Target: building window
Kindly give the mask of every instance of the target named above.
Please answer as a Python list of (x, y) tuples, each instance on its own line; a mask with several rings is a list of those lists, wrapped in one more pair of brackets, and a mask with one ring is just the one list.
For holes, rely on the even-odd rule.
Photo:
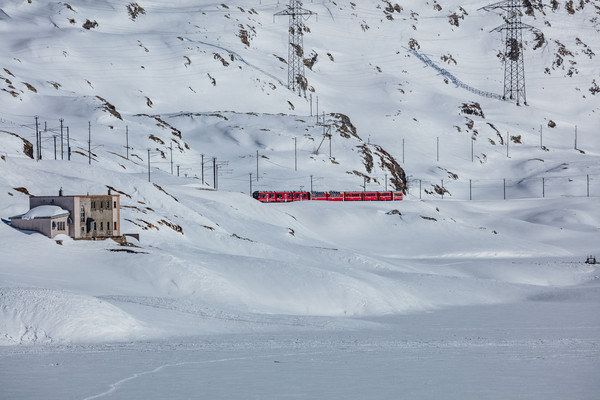
[(99, 201), (99, 205), (100, 209), (103, 209), (103, 202), (101, 201)]
[(85, 210), (83, 206), (80, 209), (80, 222), (85, 222)]
[(104, 230), (103, 229), (103, 222), (100, 222), (100, 231)]
[(110, 200), (107, 200), (106, 203), (106, 208), (109, 209), (110, 209)]
[(114, 229), (116, 232), (117, 228), (117, 222), (114, 222)]
[(93, 230), (96, 231), (97, 229), (97, 223), (96, 222), (92, 223), (95, 224), (93, 226)]
[(113, 203), (113, 208), (117, 208), (117, 203), (115, 200)]
[(96, 207), (95, 208), (95, 203), (93, 200), (91, 203), (91, 209), (95, 209)]
[(57, 229), (57, 225), (55, 221), (53, 221), (52, 224), (52, 228), (53, 230)]

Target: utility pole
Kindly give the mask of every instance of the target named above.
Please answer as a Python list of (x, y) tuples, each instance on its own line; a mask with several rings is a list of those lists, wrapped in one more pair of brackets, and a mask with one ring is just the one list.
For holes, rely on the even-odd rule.
[[(40, 130), (39, 135), (39, 154), (39, 158), (41, 161), (42, 157), (42, 133)], [(44, 133), (48, 132), (47, 131), (47, 122), (45, 121)]]
[(443, 181), (444, 182), (442, 178), (441, 183), (441, 197), (443, 200), (444, 196), (444, 185)]
[(54, 143), (54, 152), (55, 160), (57, 160), (57, 136), (55, 135), (53, 135)]
[(36, 161), (38, 161), (41, 159), (40, 142), (40, 138), (39, 140), (40, 134), (39, 129), (39, 125), (38, 121), (39, 117), (35, 115), (36, 127)]
[(492, 30), (498, 32), (506, 31), (505, 53), (504, 89), (503, 100), (516, 100), (516, 104), (519, 105), (522, 98), (524, 104), (527, 105), (526, 96), (523, 52), (522, 33), (522, 29), (533, 30), (532, 26), (521, 23), (521, 8), (523, 5), (523, 0), (506, 0), (481, 8), (480, 10), (490, 11), (500, 9), (506, 11), (505, 24)]
[(469, 183), (469, 200), (472, 200), (472, 181), (470, 178)]
[(213, 157), (213, 185), (215, 190), (217, 190), (217, 172), (216, 157)]
[(126, 126), (126, 158), (129, 159), (129, 153), (128, 136), (128, 126)]
[(590, 197), (590, 179), (589, 175), (590, 174), (586, 175), (586, 181), (587, 193), (587, 197)]
[(256, 154), (256, 180), (258, 183), (259, 179), (259, 152), (257, 149)]
[(252, 183), (252, 173), (249, 173), (249, 181), (250, 191), (250, 195), (251, 197), (253, 192), (252, 188), (253, 190)]
[(302, 2), (299, 0), (289, 0), (288, 8), (273, 15), (276, 16), (289, 16), (289, 23), (288, 62), (288, 89), (293, 92), (299, 95), (306, 91), (308, 84), (306, 79), (303, 59), (304, 53), (303, 46), (304, 24), (304, 16), (309, 16), (316, 13), (302, 8)]
[(88, 164), (91, 165), (91, 121), (88, 121)]
[(295, 167), (295, 171), (297, 171), (297, 139), (298, 138), (294, 137), (294, 155)]
[(67, 131), (67, 147), (68, 161), (72, 160), (71, 159), (71, 154), (70, 137), (70, 131), (68, 126), (66, 127)]
[(574, 149), (577, 150), (577, 124), (575, 127), (575, 136)]
[(310, 190), (312, 194), (313, 191), (313, 175), (310, 175)]
[(329, 138), (329, 149), (330, 147), (329, 155), (330, 159), (331, 157), (331, 125), (328, 125), (322, 124), (323, 128), (323, 136), (322, 140), (317, 148), (314, 153), (318, 155), (321, 147), (326, 138)]
[(332, 156), (332, 138), (331, 129), (331, 125), (329, 125), (328, 128), (329, 134), (328, 132), (329, 140), (329, 157), (331, 160)]
[(171, 141), (170, 148), (170, 159), (171, 173), (173, 176), (173, 152), (172, 143)]
[(61, 117), (60, 122), (60, 138), (61, 138), (60, 142), (61, 156), (61, 160), (64, 160), (64, 151), (63, 132), (63, 121), (64, 121)]
[(205, 182), (204, 177), (204, 154), (201, 154), (201, 170), (202, 184), (204, 185)]
[(147, 151), (148, 169), (148, 182), (151, 182), (151, 175), (150, 156), (150, 151), (149, 147)]
[(405, 161), (405, 140), (403, 137), (402, 142), (402, 162), (404, 165)]

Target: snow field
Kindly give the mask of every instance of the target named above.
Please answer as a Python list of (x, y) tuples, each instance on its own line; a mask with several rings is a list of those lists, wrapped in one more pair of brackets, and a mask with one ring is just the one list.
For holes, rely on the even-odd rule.
[[(523, 17), (523, 22), (542, 29), (546, 42), (534, 51), (534, 34), (524, 33), (527, 107), (483, 97), (452, 83), (450, 76), (474, 89), (501, 94), (504, 69), (497, 56), (504, 46), (502, 35), (489, 32), (504, 22), (501, 13), (479, 11), (482, 1), (402, 1), (402, 12), (386, 10), (387, 2), (306, 1), (304, 6), (319, 14), (305, 21), (304, 56), (318, 55), (312, 69), (305, 69), (310, 88), (305, 99), (287, 90), (288, 18), (273, 17), (287, 2), (140, 1), (146, 12), (131, 20), (124, 1), (75, 0), (68, 2), (5, 0), (0, 7), (0, 250), (0, 398), (22, 399), (183, 398), (238, 399), (266, 398), (357, 399), (596, 399), (598, 391), (598, 267), (583, 262), (588, 255), (599, 255), (600, 109), (591, 88), (593, 80), (600, 84), (597, 0), (576, 5), (572, 15), (565, 6)], [(38, 234), (13, 230), (4, 220), (27, 211), (28, 195), (56, 194), (61, 186), (65, 194), (121, 193), (122, 232), (141, 234), (135, 247), (123, 247), (111, 241), (82, 242), (60, 237), (61, 245)], [(248, 196), (252, 190), (384, 190), (391, 175), (378, 156), (387, 151), (406, 173), (410, 189), (401, 202), (261, 204)], [(72, 161), (54, 159), (54, 139), (60, 147), (59, 118), (69, 127)], [(37, 163), (24, 154), (28, 145), (35, 143), (35, 116), (39, 116), (43, 159)], [(219, 164), (218, 191), (213, 191), (213, 158)], [(317, 112), (333, 125), (329, 142)], [(436, 66), (427, 65), (408, 48), (412, 46)], [(447, 191), (443, 198), (432, 190), (442, 182)], [(449, 15), (457, 12), (459, 26), (450, 25)], [(88, 19), (99, 24), (90, 30), (81, 27)], [(88, 137), (92, 155), (88, 165)]]

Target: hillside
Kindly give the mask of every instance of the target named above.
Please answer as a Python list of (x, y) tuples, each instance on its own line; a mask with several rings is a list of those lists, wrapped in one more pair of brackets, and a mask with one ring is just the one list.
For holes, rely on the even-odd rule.
[[(503, 65), (497, 58), (504, 45), (499, 34), (488, 32), (502, 23), (501, 12), (484, 12), (476, 1), (425, 4), (415, 1), (397, 5), (383, 1), (366, 4), (323, 2), (304, 5), (316, 14), (307, 19), (304, 40), (308, 89), (304, 97), (286, 90), (287, 19), (272, 16), (284, 6), (273, 3), (143, 3), (78, 1), (69, 3), (12, 0), (2, 6), (3, 57), (1, 61), (3, 219), (25, 211), (27, 195), (53, 194), (62, 186), (67, 193), (104, 193), (109, 187), (122, 194), (124, 232), (141, 232), (141, 256), (105, 252), (117, 245), (76, 242), (62, 248), (36, 235), (26, 237), (3, 225), (3, 239), (12, 253), (8, 268), (24, 268), (17, 249), (37, 241), (47, 247), (48, 257), (35, 270), (50, 271), (65, 256), (69, 275), (81, 267), (79, 252), (99, 254), (85, 257), (86, 270), (104, 276), (107, 265), (127, 267), (133, 295), (185, 298), (252, 311), (315, 315), (376, 314), (468, 302), (461, 296), (434, 300), (427, 294), (410, 293), (390, 298), (388, 285), (406, 285), (403, 278), (388, 280), (368, 271), (383, 262), (384, 268), (418, 270), (422, 267), (396, 265), (395, 259), (468, 256), (483, 257), (582, 256), (593, 251), (598, 232), (598, 212), (586, 204), (600, 194), (599, 142), (596, 136), (600, 116), (595, 85), (600, 79), (596, 53), (599, 46), (598, 2), (585, 1), (576, 6), (544, 7), (533, 1), (522, 19), (544, 32), (524, 34), (528, 104), (524, 106), (476, 94), (476, 90), (501, 94)], [(360, 190), (366, 182), (366, 189), (407, 189), (409, 202), (322, 211), (306, 205), (264, 206), (237, 192), (249, 193), (250, 189)], [(56, 286), (33, 280), (15, 271), (17, 278), (9, 286), (60, 290), (61, 305), (72, 292), (95, 296), (130, 296), (130, 292), (93, 287), (77, 280)], [(3, 334), (8, 343), (28, 341), (23, 329), (43, 330), (35, 316), (16, 315), (14, 332)], [(491, 204), (449, 204), (413, 203), (415, 199), (496, 200)], [(42, 133), (42, 160), (35, 163), (35, 115)], [(568, 227), (568, 244), (544, 232)], [(499, 200), (543, 197), (553, 200), (500, 204)], [(231, 256), (258, 268), (236, 268)], [(310, 304), (321, 284), (327, 297)], [(218, 165), (218, 192), (207, 190), (215, 186), (213, 165)], [(252, 286), (255, 279), (272, 281), (261, 289)], [(401, 218), (384, 215), (395, 207), (401, 209)], [(298, 274), (305, 276), (300, 287), (317, 287), (297, 292)], [(70, 161), (66, 145), (67, 125), (72, 152)], [(60, 118), (63, 122), (63, 152), (60, 148)], [(288, 261), (290, 254), (303, 254), (298, 262)], [(339, 296), (326, 285), (341, 285)], [(364, 241), (366, 233), (382, 239)], [(157, 271), (146, 271), (145, 265), (156, 265)], [(148, 154), (152, 181), (148, 182)], [(321, 274), (334, 274), (323, 282)], [(54, 341), (56, 333), (45, 332)]]
[[(287, 1), (263, 0), (231, 1), (5, 0), (0, 3), (0, 302), (0, 398), (196, 398), (200, 392), (207, 398), (398, 398), (398, 392), (415, 399), (596, 398), (600, 342), (598, 266), (584, 262), (589, 255), (600, 256), (600, 100), (600, 0), (524, 1), (522, 21), (537, 30), (522, 32), (528, 104), (503, 101), (504, 35), (493, 30), (506, 22), (504, 10), (485, 11), (482, 0), (308, 1), (302, 6), (316, 14), (305, 18), (304, 44), (307, 90), (299, 95), (287, 89), (288, 17), (274, 15), (285, 9)], [(7, 219), (27, 211), (29, 196), (58, 194), (60, 187), (66, 195), (120, 193), (122, 232), (141, 235), (127, 247), (112, 241), (74, 241), (62, 235), (53, 241), (39, 234), (14, 230)], [(393, 190), (405, 191), (404, 201), (389, 202), (261, 204), (249, 196), (253, 190)]]

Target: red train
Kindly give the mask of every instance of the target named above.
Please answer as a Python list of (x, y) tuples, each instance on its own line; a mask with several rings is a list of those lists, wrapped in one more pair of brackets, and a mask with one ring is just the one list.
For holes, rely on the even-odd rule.
[(280, 202), (284, 202), (307, 201), (311, 200), (316, 201), (393, 201), (402, 200), (403, 196), (402, 192), (395, 191), (375, 192), (339, 192), (335, 191), (327, 192), (299, 192), (261, 191), (255, 191), (252, 196), (257, 200), (265, 203)]

